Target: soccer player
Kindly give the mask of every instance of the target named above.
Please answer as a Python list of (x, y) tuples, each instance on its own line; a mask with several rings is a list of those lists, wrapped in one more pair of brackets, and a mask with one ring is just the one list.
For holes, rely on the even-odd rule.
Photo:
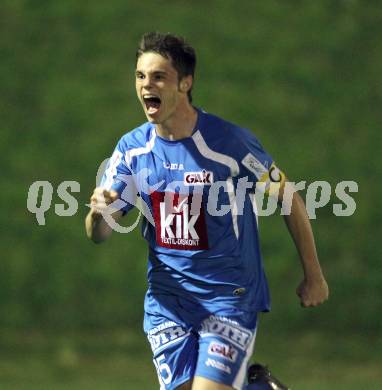
[[(279, 184), (278, 200), (282, 201), (287, 178), (251, 132), (192, 106), (192, 91), (196, 59), (194, 49), (181, 38), (170, 34), (148, 33), (142, 37), (136, 56), (136, 91), (148, 121), (122, 137), (117, 145), (102, 179), (101, 186), (95, 189), (91, 199), (91, 209), (86, 218), (86, 234), (95, 242), (105, 241), (114, 230), (107, 217), (110, 204), (119, 205), (112, 215), (114, 223), (137, 204), (138, 196), (145, 217), (142, 226), (142, 233), (148, 244), (148, 289), (145, 299), (144, 329), (150, 342), (161, 388), (166, 390), (181, 389), (206, 390), (243, 389), (248, 361), (253, 351), (257, 326), (258, 313), (270, 309), (268, 287), (260, 255), (254, 191), (261, 188), (274, 196), (273, 184)], [(300, 196), (294, 194), (290, 214), (285, 216), (286, 224), (298, 250), (305, 277), (296, 290), (304, 307), (319, 305), (328, 298), (328, 287), (318, 262), (313, 235), (304, 204)]]

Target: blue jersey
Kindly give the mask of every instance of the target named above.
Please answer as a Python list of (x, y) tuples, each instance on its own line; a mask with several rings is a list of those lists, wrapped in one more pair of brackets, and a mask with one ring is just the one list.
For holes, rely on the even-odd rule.
[(137, 194), (146, 211), (141, 231), (149, 246), (148, 267), (149, 292), (155, 295), (161, 294), (182, 297), (190, 302), (196, 301), (206, 308), (206, 312), (225, 316), (239, 304), (241, 310), (250, 312), (269, 310), (269, 293), (260, 253), (255, 204), (253, 194), (257, 182), (262, 181), (267, 186), (275, 166), (272, 159), (251, 132), (198, 109), (198, 118), (194, 131), (190, 137), (174, 141), (164, 139), (157, 135), (155, 125), (148, 122), (126, 134), (121, 138), (110, 160), (101, 184), (104, 188), (116, 190), (126, 202), (123, 211), (128, 212), (134, 205), (133, 197)]

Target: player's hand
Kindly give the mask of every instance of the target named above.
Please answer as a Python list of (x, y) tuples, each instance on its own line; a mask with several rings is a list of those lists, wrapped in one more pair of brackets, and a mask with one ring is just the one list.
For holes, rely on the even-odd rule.
[(118, 199), (118, 193), (115, 191), (108, 191), (100, 187), (96, 187), (90, 199), (90, 205), (93, 216), (97, 217), (102, 215), (105, 211), (109, 205)]
[(318, 278), (310, 280), (305, 279), (301, 282), (296, 291), (297, 294), (300, 298), (301, 302), (301, 306), (306, 307), (314, 307), (319, 305), (323, 303), (328, 299), (329, 293), (329, 289), (326, 281), (323, 276)]

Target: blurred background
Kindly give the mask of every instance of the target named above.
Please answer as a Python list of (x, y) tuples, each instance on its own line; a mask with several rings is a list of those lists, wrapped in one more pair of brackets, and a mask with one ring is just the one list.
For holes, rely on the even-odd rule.
[[(0, 389), (158, 389), (149, 347), (142, 330), (143, 300), (146, 287), (146, 245), (137, 229), (128, 235), (116, 234), (102, 246), (91, 243), (84, 234), (84, 219), (99, 164), (110, 155), (120, 135), (145, 121), (134, 88), (135, 47), (143, 32), (155, 30), (184, 35), (197, 50), (198, 62), (194, 92), (194, 104), (252, 130), (293, 181), (327, 180), (332, 186), (332, 202), (317, 211), (317, 220), (312, 220), (320, 258), (331, 289), (330, 301), (317, 309), (301, 309), (294, 291), (302, 276), (295, 250), (280, 216), (262, 217), (260, 229), (263, 255), (273, 297), (273, 311), (261, 319), (254, 359), (269, 364), (274, 373), (294, 389), (382, 389), (382, 318), (381, 213), (380, 203), (382, 98), (382, 5), (378, 0), (264, 1), (121, 0), (82, 2), (76, 1), (2, 0), (0, 7), (1, 92), (0, 96), (2, 184), (0, 287)], [(38, 226), (35, 216), (27, 210), (27, 191), (35, 180), (47, 180), (55, 187), (51, 207), (45, 215), (46, 226)], [(356, 180), (360, 191), (352, 194), (358, 207), (351, 217), (335, 217), (332, 208), (338, 201), (333, 189), (341, 180)], [(80, 192), (73, 194), (79, 203), (78, 213), (70, 217), (57, 217), (54, 205), (63, 201), (57, 196), (57, 186), (66, 179), (80, 182)]]

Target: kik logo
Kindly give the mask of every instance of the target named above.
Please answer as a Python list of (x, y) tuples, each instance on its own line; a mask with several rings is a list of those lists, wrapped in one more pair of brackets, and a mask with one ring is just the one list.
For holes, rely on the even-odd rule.
[(177, 193), (161, 192), (154, 192), (150, 195), (153, 208), (153, 213), (155, 222), (156, 238), (157, 244), (161, 246), (174, 249), (195, 250), (208, 249), (208, 240), (206, 228), (204, 208), (200, 200), (198, 205), (192, 203), (193, 195), (181, 195)]

